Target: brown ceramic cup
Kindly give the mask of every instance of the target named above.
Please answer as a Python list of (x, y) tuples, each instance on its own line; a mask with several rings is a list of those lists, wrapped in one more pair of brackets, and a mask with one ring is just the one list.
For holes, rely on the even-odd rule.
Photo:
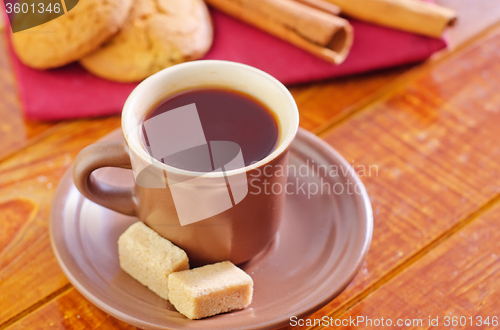
[[(283, 174), (275, 175), (278, 169), (286, 168), (289, 148), (297, 133), (299, 118), (297, 107), (289, 91), (275, 78), (255, 68), (233, 62), (209, 60), (180, 64), (164, 70), (144, 80), (131, 94), (127, 100), (122, 113), (122, 130), (126, 142), (103, 142), (94, 144), (84, 149), (75, 160), (73, 176), (75, 185), (86, 198), (102, 206), (123, 214), (137, 217), (161, 235), (186, 251), (193, 266), (229, 260), (236, 264), (250, 260), (272, 243), (281, 221), (286, 194), (285, 189), (278, 189), (266, 194), (263, 185), (285, 187), (287, 178)], [(275, 114), (280, 128), (280, 137), (276, 149), (264, 159), (249, 166), (205, 173), (198, 173), (169, 166), (154, 160), (141, 141), (141, 126), (149, 111), (160, 101), (183, 90), (201, 87), (219, 87), (244, 92), (263, 102)], [(103, 167), (115, 167), (133, 169), (135, 180), (134, 188), (122, 188), (111, 186), (95, 179), (91, 172)], [(220, 204), (221, 196), (227, 196), (228, 184), (233, 192), (244, 192), (237, 201), (233, 193), (233, 205), (220, 212), (213, 208)], [(183, 222), (180, 215), (191, 211), (198, 214), (212, 215), (189, 223)]]

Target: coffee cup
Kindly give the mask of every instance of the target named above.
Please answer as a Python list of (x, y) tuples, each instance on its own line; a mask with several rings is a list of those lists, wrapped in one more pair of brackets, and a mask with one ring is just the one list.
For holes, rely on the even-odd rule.
[[(162, 236), (186, 251), (193, 266), (228, 260), (238, 264), (248, 261), (266, 249), (273, 241), (282, 220), (286, 193), (284, 188), (275, 193), (265, 193), (264, 185), (286, 185), (287, 178), (281, 171), (287, 166), (289, 149), (298, 131), (299, 116), (296, 104), (291, 94), (278, 80), (266, 73), (250, 66), (226, 61), (205, 60), (185, 63), (168, 68), (146, 79), (135, 88), (126, 101), (122, 114), (122, 131), (126, 142), (98, 142), (82, 150), (75, 160), (73, 176), (76, 187), (88, 199), (104, 207), (126, 215), (135, 216)], [(175, 167), (156, 160), (143, 142), (142, 125), (150, 110), (162, 100), (186, 90), (205, 87), (222, 88), (243, 93), (254, 98), (266, 106), (273, 114), (279, 126), (279, 139), (275, 149), (266, 157), (247, 166), (241, 165), (237, 147), (231, 154), (231, 159), (226, 159), (222, 170), (200, 173)], [(135, 186), (128, 188), (111, 186), (96, 179), (91, 173), (102, 167), (114, 167), (132, 169), (135, 177)], [(210, 146), (230, 146), (231, 141)]]

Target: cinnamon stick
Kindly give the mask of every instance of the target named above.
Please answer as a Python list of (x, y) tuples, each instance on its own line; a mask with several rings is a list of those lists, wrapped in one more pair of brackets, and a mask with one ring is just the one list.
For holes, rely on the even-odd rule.
[(339, 15), (341, 12), (341, 8), (336, 5), (326, 0), (295, 0), (311, 7), (314, 8), (318, 9), (333, 15)]
[(292, 0), (206, 0), (210, 5), (234, 17), (291, 43), (319, 57), (336, 64), (340, 64), (344, 61), (351, 47), (353, 38), (353, 29), (347, 20)]
[(445, 7), (419, 0), (327, 0), (340, 7), (343, 13), (354, 18), (393, 28), (436, 38), (440, 38), (444, 32), (445, 28), (454, 24), (457, 18), (455, 11)]

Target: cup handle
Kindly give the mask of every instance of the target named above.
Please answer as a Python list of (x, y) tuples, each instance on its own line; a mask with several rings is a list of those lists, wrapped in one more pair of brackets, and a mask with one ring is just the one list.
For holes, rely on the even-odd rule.
[(96, 203), (104, 207), (126, 215), (136, 216), (137, 212), (137, 202), (135, 197), (133, 188), (124, 188), (113, 186), (97, 180), (91, 175), (93, 171), (103, 167), (116, 167), (120, 168), (131, 169), (131, 162), (127, 145), (123, 142), (100, 142), (91, 145), (82, 150), (75, 159), (73, 174), (74, 183), (83, 196)]

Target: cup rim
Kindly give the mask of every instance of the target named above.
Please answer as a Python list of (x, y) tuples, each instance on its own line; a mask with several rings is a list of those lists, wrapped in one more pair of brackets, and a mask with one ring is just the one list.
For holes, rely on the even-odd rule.
[(292, 120), (291, 131), (287, 134), (281, 136), (278, 146), (272, 153), (257, 162), (244, 167), (227, 171), (199, 172), (182, 169), (157, 161), (152, 164), (169, 173), (195, 177), (203, 176), (206, 177), (219, 177), (236, 175), (248, 172), (270, 163), (284, 153), (289, 147), (293, 141), (297, 133), (299, 125), (299, 112), (295, 101), (289, 90), (278, 80), (271, 75), (261, 70), (248, 65), (230, 61), (220, 60), (199, 60), (175, 65), (165, 69), (143, 80), (132, 92), (127, 99), (123, 108), (121, 120), (122, 133), (129, 148), (135, 155), (140, 157), (143, 161), (151, 163), (151, 157), (140, 143), (139, 138), (137, 141), (129, 139), (129, 135), (126, 131), (127, 126), (126, 121), (130, 113), (134, 111), (135, 105), (145, 90), (158, 81), (167, 79), (172, 73), (192, 67), (198, 67), (214, 65), (223, 65), (229, 68), (237, 68), (247, 70), (276, 85), (290, 104), (292, 115)]

